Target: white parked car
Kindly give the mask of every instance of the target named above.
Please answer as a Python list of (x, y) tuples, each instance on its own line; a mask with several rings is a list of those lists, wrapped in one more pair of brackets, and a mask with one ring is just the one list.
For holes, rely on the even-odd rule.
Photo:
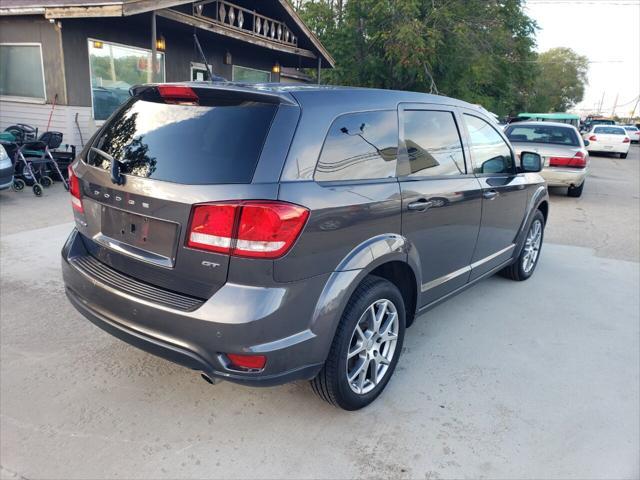
[(630, 137), (631, 143), (639, 143), (640, 141), (640, 129), (634, 125), (623, 125), (623, 127), (627, 133), (628, 136)]
[(586, 148), (590, 152), (605, 152), (618, 153), (621, 158), (626, 158), (630, 147), (631, 141), (624, 127), (615, 125), (596, 125), (583, 135), (583, 138), (589, 142)]

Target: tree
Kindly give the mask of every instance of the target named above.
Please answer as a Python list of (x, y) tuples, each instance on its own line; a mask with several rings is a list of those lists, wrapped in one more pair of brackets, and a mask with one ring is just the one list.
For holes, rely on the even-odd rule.
[(548, 50), (538, 56), (537, 69), (538, 73), (533, 87), (529, 107), (529, 111), (542, 112), (563, 112), (570, 108), (583, 99), (587, 77), (589, 62), (587, 57), (578, 54), (569, 48), (560, 47)]
[(522, 0), (308, 0), (299, 4), (299, 13), (336, 59), (336, 68), (323, 74), (323, 80), (329, 83), (441, 93), (481, 104), (486, 108), (500, 114), (522, 111), (535, 77), (535, 23), (524, 13)]

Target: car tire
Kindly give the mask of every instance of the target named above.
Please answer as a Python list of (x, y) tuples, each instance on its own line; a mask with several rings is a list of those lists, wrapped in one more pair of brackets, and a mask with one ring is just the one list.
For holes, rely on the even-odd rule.
[[(315, 393), (330, 404), (351, 411), (360, 409), (370, 404), (381, 394), (393, 374), (402, 349), (405, 329), (405, 308), (402, 296), (397, 287), (387, 280), (376, 276), (367, 276), (353, 293), (342, 315), (326, 361), (318, 375), (310, 382)], [(376, 321), (373, 314), (382, 318)], [(349, 380), (349, 374), (354, 379)]]
[(586, 181), (587, 180), (583, 181), (581, 185), (577, 187), (572, 187), (571, 185), (568, 189), (567, 194), (570, 197), (574, 197), (576, 198), (581, 197)]
[[(521, 248), (516, 260), (510, 265), (501, 271), (502, 276), (515, 281), (522, 281), (526, 280), (532, 276), (538, 263), (543, 242), (545, 221), (543, 214), (540, 210), (536, 210), (527, 230), (526, 239)], [(536, 232), (537, 224), (539, 227), (539, 237), (535, 241)], [(527, 255), (533, 255), (532, 263), (529, 265), (527, 258), (532, 259)]]
[(628, 155), (627, 153), (621, 153), (620, 156), (621, 159), (626, 159)]

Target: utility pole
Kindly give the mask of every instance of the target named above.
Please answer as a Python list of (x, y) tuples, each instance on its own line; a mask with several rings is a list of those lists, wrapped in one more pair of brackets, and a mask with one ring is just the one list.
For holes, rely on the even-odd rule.
[(598, 109), (598, 115), (601, 115), (602, 108), (605, 95), (605, 91), (603, 91), (603, 92), (600, 103)]
[(611, 117), (614, 117), (615, 115), (615, 109), (616, 111), (619, 95), (619, 93), (617, 93), (615, 98), (614, 105), (612, 110)]

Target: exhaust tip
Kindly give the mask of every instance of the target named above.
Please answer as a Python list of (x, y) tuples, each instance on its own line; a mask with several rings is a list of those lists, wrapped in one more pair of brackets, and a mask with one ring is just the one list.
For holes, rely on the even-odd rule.
[(200, 374), (203, 379), (208, 383), (212, 385), (215, 385), (221, 382), (221, 380), (214, 378), (213, 378), (209, 376), (203, 372), (200, 373)]

